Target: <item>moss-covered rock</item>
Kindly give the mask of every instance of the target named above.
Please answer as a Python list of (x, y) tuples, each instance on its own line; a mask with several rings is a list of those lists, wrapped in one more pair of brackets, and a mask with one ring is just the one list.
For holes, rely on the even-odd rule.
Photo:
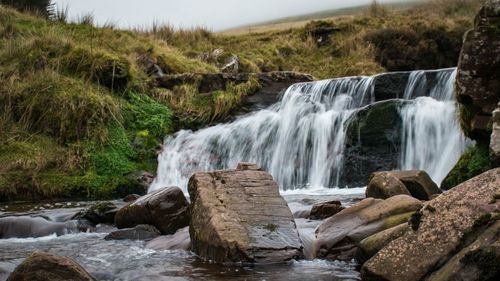
[(483, 143), (479, 143), (474, 146), (466, 150), (452, 170), (448, 174), (441, 184), (441, 189), (448, 190), (490, 169), (489, 148), (487, 144)]

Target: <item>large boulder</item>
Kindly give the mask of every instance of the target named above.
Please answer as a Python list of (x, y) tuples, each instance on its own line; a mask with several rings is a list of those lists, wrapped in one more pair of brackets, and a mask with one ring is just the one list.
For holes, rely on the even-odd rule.
[(364, 239), (376, 233), (403, 223), (407, 222), (413, 213), (421, 208), (422, 204), (418, 199), (405, 195), (397, 195), (385, 200), (370, 198), (365, 199), (358, 203), (325, 220), (316, 230), (316, 239), (314, 247), (315, 256), (321, 258), (349, 260), (355, 257), (358, 243)]
[(368, 186), (366, 190), (366, 197), (369, 197), (385, 199), (400, 194), (410, 195), (421, 200), (430, 200), (435, 196), (442, 192), (425, 171), (417, 170), (412, 171), (400, 171), (380, 172), (376, 172), (371, 175)]
[(302, 246), (292, 214), (285, 200), (280, 196), (278, 187), (270, 174), (250, 165), (239, 165), (240, 169), (197, 173), (190, 178), (188, 188), (192, 203), (192, 215), (190, 227), (190, 233), (193, 251), (203, 258), (217, 262), (270, 263), (282, 262), (303, 257)]
[(348, 122), (346, 133), (346, 144), (345, 153), (346, 157), (343, 172), (341, 179), (341, 185), (358, 186), (365, 186), (370, 174), (376, 171), (386, 171), (396, 169), (400, 160), (400, 153), (402, 129), (402, 122), (399, 110), (406, 102), (398, 99), (378, 102), (370, 105), (354, 113)]
[(66, 257), (61, 257), (41, 252), (35, 252), (25, 259), (23, 263), (17, 267), (13, 273), (8, 277), (7, 281), (69, 281), (67, 280), (76, 281), (95, 281), (95, 279), (82, 267), (77, 263), (71, 259)]
[(363, 265), (361, 273), (363, 280), (402, 280), (413, 281), (420, 280), (445, 265), (453, 255), (461, 250), (482, 233), (481, 229), (491, 223), (494, 217), (500, 210), (500, 201), (494, 199), (500, 194), (500, 167), (482, 174), (458, 186), (427, 203), (425, 207), (413, 216), (411, 222), (412, 229), (407, 232), (401, 237), (391, 242)]
[(119, 210), (115, 217), (115, 223), (118, 228), (131, 228), (143, 224), (153, 225), (160, 230), (162, 234), (170, 234), (174, 233), (179, 229), (189, 225), (189, 204), (181, 189), (177, 187), (168, 187), (152, 192)]
[(110, 233), (105, 237), (105, 240), (150, 240), (155, 238), (161, 235), (160, 231), (156, 227), (149, 225), (139, 225), (132, 228), (129, 228), (117, 230)]
[(490, 129), (492, 113), (500, 99), (500, 33), (498, 32), (500, 24), (500, 0), (489, 0), (482, 8), (476, 17), (475, 21), (474, 28), (466, 33), (458, 65), (456, 88), (456, 96), (461, 108), (461, 116), (462, 126), (467, 136), (477, 140), (487, 142), (490, 136)]

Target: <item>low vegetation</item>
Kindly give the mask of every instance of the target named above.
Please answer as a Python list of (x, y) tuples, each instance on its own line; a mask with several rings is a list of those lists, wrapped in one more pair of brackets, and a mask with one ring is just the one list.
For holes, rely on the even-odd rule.
[[(397, 69), (432, 68), (455, 66), (461, 33), (472, 25), (472, 19), (479, 2), (471, 0), (448, 0), (447, 4), (433, 7), (429, 4), (407, 11), (394, 11), (381, 6), (372, 6), (360, 15), (313, 22), (304, 27), (234, 36), (211, 32), (201, 28), (190, 30), (176, 30), (168, 26), (155, 26), (147, 30), (118, 30), (111, 23), (99, 28), (92, 25), (92, 17), (88, 15), (73, 23), (68, 23), (65, 11), (51, 11), (50, 15), (33, 15), (0, 5), (0, 200), (75, 197), (89, 198), (118, 196), (134, 190), (126, 176), (133, 171), (142, 170), (154, 172), (156, 168), (156, 147), (164, 136), (179, 128), (201, 126), (226, 118), (239, 103), (242, 96), (259, 89), (258, 83), (252, 80), (242, 84), (227, 84), (224, 91), (198, 93), (196, 84), (185, 84), (170, 90), (158, 88), (155, 82), (155, 67), (167, 74), (192, 73), (216, 73), (234, 55), (239, 56), (241, 72), (260, 72), (282, 70), (310, 73), (319, 79), (352, 75), (368, 75), (392, 69), (390, 62), (415, 53), (412, 63), (398, 64)], [(388, 54), (386, 50), (395, 46), (380, 44), (387, 39), (391, 42), (398, 38), (399, 50), (410, 51)]]

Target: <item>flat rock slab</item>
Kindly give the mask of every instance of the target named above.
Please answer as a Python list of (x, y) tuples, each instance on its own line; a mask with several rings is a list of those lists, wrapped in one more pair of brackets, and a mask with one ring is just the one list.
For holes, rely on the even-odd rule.
[(430, 201), (421, 211), (419, 216), (414, 219), (412, 225), (413, 230), (409, 230), (402, 237), (391, 242), (363, 265), (361, 273), (363, 280), (398, 280), (415, 281), (420, 280), (431, 273), (445, 263), (458, 250), (466, 233), (470, 233), (478, 223), (482, 217), (500, 211), (500, 200), (493, 200), (500, 192), (500, 167), (482, 174), (460, 185)]
[(285, 200), (280, 196), (278, 186), (273, 180), (271, 175), (251, 165), (239, 165), (240, 169), (218, 171), (194, 174), (189, 181), (189, 192), (192, 202), (192, 217), (190, 227), (190, 233), (193, 251), (205, 259), (223, 263), (276, 263), (301, 258), (303, 254), (303, 249), (292, 214)]

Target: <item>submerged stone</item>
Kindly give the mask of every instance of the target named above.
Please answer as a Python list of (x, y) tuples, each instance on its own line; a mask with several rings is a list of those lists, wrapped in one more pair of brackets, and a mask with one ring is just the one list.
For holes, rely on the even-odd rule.
[(192, 242), (192, 250), (204, 259), (224, 263), (272, 263), (283, 262), (303, 257), (303, 249), (292, 214), (285, 200), (280, 196), (278, 186), (273, 180), (272, 176), (265, 171), (257, 170), (247, 165), (239, 165), (242, 169), (207, 172), (194, 174), (189, 181), (189, 191), (192, 202), (192, 217), (190, 227), (190, 234)]

